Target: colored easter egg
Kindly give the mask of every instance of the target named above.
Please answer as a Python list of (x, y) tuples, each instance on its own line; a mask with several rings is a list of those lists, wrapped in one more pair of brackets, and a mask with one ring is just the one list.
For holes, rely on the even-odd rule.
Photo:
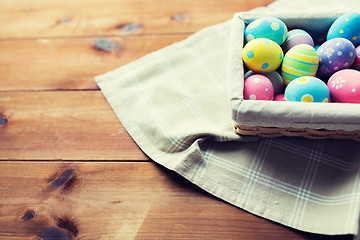
[(271, 17), (263, 17), (265, 18), (260, 18), (253, 21), (245, 28), (245, 39), (248, 43), (249, 42), (254, 39), (261, 38), (266, 38), (271, 40), (275, 42), (279, 45), (280, 45), (285, 41), (287, 34), (287, 28), (284, 22), (277, 18)]
[[(278, 72), (274, 71), (273, 72), (267, 73), (261, 73), (261, 75), (263, 75), (268, 78), (271, 82), (273, 86), (275, 95), (283, 92), (285, 85), (280, 74)], [(245, 73), (244, 78), (245, 79), (257, 73), (251, 70), (250, 70)]]
[(288, 84), (286, 88), (284, 93), (286, 101), (309, 102), (328, 102), (330, 97), (330, 92), (327, 86), (322, 80), (315, 77), (309, 76), (301, 77), (295, 79)]
[(263, 38), (259, 38), (253, 40), (246, 44), (242, 50), (242, 58), (246, 66), (251, 70), (261, 73), (267, 73), (273, 71), (279, 67), (283, 59), (283, 52), (281, 48), (278, 44), (271, 40)]
[(360, 43), (360, 14), (358, 13), (347, 13), (341, 16), (336, 20), (334, 22), (329, 29), (327, 36), (327, 40), (333, 39), (336, 38), (345, 38), (352, 42), (355, 46), (359, 45)]
[(319, 60), (317, 53), (313, 47), (309, 45), (305, 44), (299, 44), (290, 49), (285, 55), (281, 69), (281, 73), (283, 80), (285, 84), (289, 84), (293, 80), (299, 77), (304, 76), (315, 76), (318, 68)]
[(285, 101), (285, 95), (283, 94), (277, 94), (276, 96), (275, 94), (273, 101)]
[(335, 38), (327, 41), (321, 45), (317, 51), (319, 58), (319, 68), (316, 76), (326, 81), (327, 81), (330, 76), (335, 72), (339, 70), (349, 68), (353, 63), (355, 58), (356, 52), (354, 45), (348, 40), (344, 38)]
[(332, 100), (335, 102), (346, 103), (360, 103), (360, 72), (356, 70), (352, 69), (345, 69), (337, 72), (332, 75), (329, 80), (327, 84), (330, 90)]
[(286, 39), (282, 46), (283, 52), (285, 53), (290, 49), (295, 46), (299, 44), (307, 44), (313, 47), (314, 47), (314, 42), (311, 36), (305, 31), (301, 29), (294, 29), (290, 31), (289, 31)]
[(360, 47), (359, 45), (356, 49), (355, 59), (353, 65), (350, 67), (356, 70), (360, 71)]
[(245, 79), (244, 84), (244, 99), (249, 100), (272, 100), (274, 96), (274, 90), (271, 81), (266, 77), (262, 75), (256, 74)]

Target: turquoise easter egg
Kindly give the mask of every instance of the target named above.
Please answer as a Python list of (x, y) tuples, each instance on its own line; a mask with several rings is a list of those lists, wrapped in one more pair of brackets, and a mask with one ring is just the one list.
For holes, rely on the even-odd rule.
[(245, 29), (245, 38), (246, 42), (250, 42), (252, 40), (259, 38), (266, 38), (271, 40), (275, 42), (279, 45), (281, 45), (285, 40), (287, 36), (287, 31), (288, 33), (287, 27), (284, 22), (277, 18), (271, 17), (264, 17), (255, 20), (250, 23)]
[(326, 84), (321, 80), (315, 77), (309, 76), (304, 77), (300, 77), (295, 79), (288, 84), (286, 88), (284, 93), (286, 101), (309, 102), (328, 102), (330, 97), (330, 91)]
[(337, 18), (339, 19), (335, 20), (329, 29), (327, 36), (327, 40), (329, 40), (335, 38), (345, 38), (352, 42), (355, 46), (359, 45), (360, 43), (360, 14), (358, 13), (347, 13)]
[(319, 65), (319, 61), (318, 54), (312, 46), (305, 44), (299, 44), (290, 49), (285, 55), (282, 65), (281, 69), (281, 73), (283, 80), (285, 84), (289, 84), (293, 80), (299, 77), (304, 76), (315, 76)]

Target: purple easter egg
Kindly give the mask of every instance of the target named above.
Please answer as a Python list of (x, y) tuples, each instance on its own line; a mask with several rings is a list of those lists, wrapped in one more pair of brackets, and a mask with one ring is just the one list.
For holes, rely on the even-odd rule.
[(354, 62), (351, 68), (355, 69), (356, 70), (360, 71), (360, 44), (356, 49), (356, 54)]
[(299, 44), (307, 44), (313, 47), (314, 47), (314, 42), (311, 36), (305, 31), (301, 29), (294, 29), (290, 31), (289, 31), (287, 35), (287, 37), (285, 41), (281, 47), (282, 47), (284, 54), (290, 49), (295, 46)]
[(344, 38), (335, 38), (327, 41), (320, 46), (317, 51), (319, 58), (319, 67), (316, 75), (317, 77), (327, 81), (330, 76), (334, 73), (342, 69), (350, 68), (353, 63), (355, 59), (356, 51), (354, 45), (348, 40)]

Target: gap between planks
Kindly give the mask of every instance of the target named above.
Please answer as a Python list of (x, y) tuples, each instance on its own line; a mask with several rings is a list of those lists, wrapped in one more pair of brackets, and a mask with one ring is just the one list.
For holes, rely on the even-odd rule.
[(4, 90), (0, 90), (0, 93), (29, 93), (46, 92), (85, 92), (93, 92), (102, 91), (98, 88), (94, 88), (74, 89), (59, 88), (55, 88), (53, 89), (50, 88), (46, 89), (13, 89), (9, 90), (5, 89)]
[(70, 163), (74, 164), (79, 163), (150, 163), (156, 163), (156, 162), (150, 159), (129, 160), (125, 159), (121, 159), (101, 160), (103, 159), (95, 160), (89, 160), (83, 159), (85, 160), (73, 159), (33, 159), (29, 160), (23, 159), (0, 159), (0, 163), (3, 162), (9, 162), (28, 163), (32, 163), (30, 162), (37, 163), (54, 163), (63, 164)]
[(119, 35), (113, 34), (95, 35), (91, 35), (69, 36), (52, 36), (30, 37), (0, 37), (0, 42), (3, 41), (29, 41), (33, 40), (35, 41), (47, 39), (45, 40), (64, 40), (83, 39), (87, 39), (108, 38), (118, 38), (127, 39), (143, 37), (156, 37), (177, 36), (189, 36), (197, 32), (198, 31), (190, 31), (188, 32), (171, 32), (155, 33), (157, 32), (149, 33), (134, 33), (130, 35)]

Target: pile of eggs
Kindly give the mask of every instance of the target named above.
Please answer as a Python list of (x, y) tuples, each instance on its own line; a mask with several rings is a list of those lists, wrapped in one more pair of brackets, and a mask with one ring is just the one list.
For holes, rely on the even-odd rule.
[(241, 56), (245, 65), (249, 69), (244, 76), (244, 99), (255, 100), (264, 100), (310, 102), (325, 102), (360, 103), (360, 13), (346, 13), (334, 21), (328, 30), (326, 41), (316, 47), (311, 35), (302, 29), (292, 29), (290, 32), (284, 22), (277, 18), (267, 17), (256, 19), (246, 26), (244, 34), (246, 43), (241, 52)]

